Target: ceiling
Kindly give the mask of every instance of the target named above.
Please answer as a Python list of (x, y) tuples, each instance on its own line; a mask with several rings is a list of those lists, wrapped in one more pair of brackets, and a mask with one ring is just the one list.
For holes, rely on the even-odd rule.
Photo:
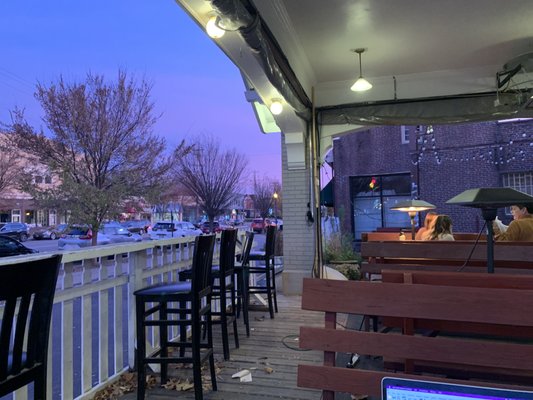
[[(211, 13), (219, 14), (228, 30), (222, 38), (214, 40), (241, 70), (249, 86), (267, 106), (273, 98), (283, 98), (290, 112), (275, 117), (282, 130), (291, 130), (298, 116), (305, 118), (312, 104), (324, 115), (324, 123), (392, 123), (421, 121), (452, 122), (509, 117), (533, 117), (533, 4), (531, 0), (327, 0), (176, 0), (203, 29)], [(350, 49), (365, 48), (362, 58), (363, 76), (374, 85), (368, 92), (351, 92), (350, 87), (359, 75), (358, 58)], [(521, 63), (517, 73), (498, 88), (496, 73), (511, 70), (518, 56)], [(250, 36), (250, 22), (258, 14), (261, 27), (258, 36)], [(262, 52), (261, 40), (266, 37), (269, 47), (275, 46), (274, 55)]]

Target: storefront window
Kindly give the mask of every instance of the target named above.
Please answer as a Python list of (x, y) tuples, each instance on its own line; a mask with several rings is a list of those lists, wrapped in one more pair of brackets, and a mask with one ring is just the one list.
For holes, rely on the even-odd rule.
[(13, 209), (12, 211), (12, 215), (11, 222), (21, 222), (21, 210), (19, 209)]
[(410, 227), (410, 221), (407, 214), (395, 211), (389, 209), (395, 204), (400, 201), (407, 200), (411, 198), (412, 183), (410, 174), (396, 174), (392, 175), (382, 175), (358, 177), (350, 177), (350, 184), (353, 212), (353, 229), (355, 240), (361, 240), (361, 233), (372, 231), (382, 227)]

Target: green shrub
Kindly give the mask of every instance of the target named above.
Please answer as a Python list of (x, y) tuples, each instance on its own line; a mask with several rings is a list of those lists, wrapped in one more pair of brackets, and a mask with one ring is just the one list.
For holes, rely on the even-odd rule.
[(330, 237), (326, 242), (324, 248), (324, 262), (329, 263), (333, 261), (357, 261), (359, 264), (361, 260), (360, 254), (356, 252), (353, 248), (352, 241), (352, 236), (348, 234), (334, 233)]
[(360, 280), (361, 278), (361, 274), (360, 269), (358, 264), (334, 264), (329, 266), (333, 268), (344, 275), (348, 280)]

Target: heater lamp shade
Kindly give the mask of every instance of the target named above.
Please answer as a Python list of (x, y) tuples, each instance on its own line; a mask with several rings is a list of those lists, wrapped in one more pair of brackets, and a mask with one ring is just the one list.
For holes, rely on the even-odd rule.
[(414, 211), (415, 212), (423, 211), (436, 208), (436, 206), (425, 201), (421, 200), (406, 200), (408, 201), (403, 201), (396, 204), (390, 209), (393, 210), (408, 212)]
[(469, 189), (446, 201), (447, 204), (453, 204), (476, 208), (496, 208), (505, 207), (518, 204), (533, 205), (533, 197), (527, 194), (511, 188), (478, 188), (476, 189)]

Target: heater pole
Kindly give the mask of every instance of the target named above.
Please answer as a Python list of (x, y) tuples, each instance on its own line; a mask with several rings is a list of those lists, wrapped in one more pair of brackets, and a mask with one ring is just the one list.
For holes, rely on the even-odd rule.
[(482, 216), (486, 222), (487, 228), (487, 273), (494, 273), (494, 237), (493, 226), (492, 224), (495, 218), (496, 218), (497, 210), (496, 208), (483, 208), (482, 211)]

